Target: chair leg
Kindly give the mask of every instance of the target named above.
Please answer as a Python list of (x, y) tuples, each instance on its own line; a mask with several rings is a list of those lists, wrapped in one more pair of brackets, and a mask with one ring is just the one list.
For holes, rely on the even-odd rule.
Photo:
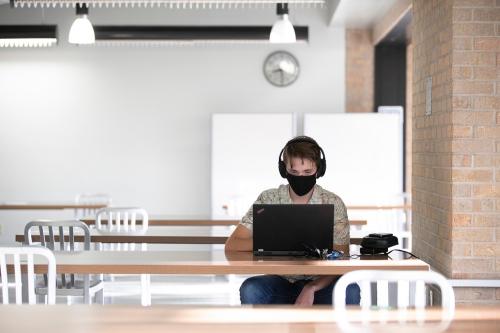
[(103, 304), (104, 304), (104, 288), (100, 289), (100, 290), (96, 292), (96, 303)]
[(149, 306), (151, 305), (151, 301), (150, 280), (150, 275), (148, 274), (141, 274), (141, 304), (144, 306)]
[(230, 305), (239, 305), (241, 301), (240, 300), (239, 289), (237, 285), (236, 276), (233, 274), (229, 274), (228, 277), (228, 282), (230, 293)]
[(46, 304), (46, 299), (45, 295), (41, 294), (37, 294), (36, 296), (37, 300), (37, 304)]
[[(100, 243), (95, 243), (95, 250), (98, 251), (103, 251), (103, 244), (99, 242)], [(99, 279), (102, 281), (104, 281), (104, 274), (99, 274)]]
[(90, 291), (90, 276), (89, 274), (85, 274), (84, 277), (83, 293), (84, 299), (84, 304), (91, 304)]
[[(108, 244), (108, 250), (115, 251), (115, 245), (117, 244), (113, 243), (109, 243), (111, 244)], [(108, 276), (107, 274), (108, 280), (109, 281), (114, 282), (115, 280), (115, 279), (113, 274), (109, 274)]]
[(29, 298), (28, 287), (28, 274), (22, 273), (21, 275), (22, 293), (21, 299), (24, 300), (23, 303), (29, 303)]

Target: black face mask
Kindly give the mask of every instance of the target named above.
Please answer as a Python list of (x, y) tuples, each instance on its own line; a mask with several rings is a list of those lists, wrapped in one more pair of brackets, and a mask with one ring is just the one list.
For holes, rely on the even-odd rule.
[(287, 174), (287, 179), (292, 189), (298, 196), (302, 196), (306, 194), (313, 188), (316, 183), (316, 174), (308, 176), (297, 176), (289, 174)]

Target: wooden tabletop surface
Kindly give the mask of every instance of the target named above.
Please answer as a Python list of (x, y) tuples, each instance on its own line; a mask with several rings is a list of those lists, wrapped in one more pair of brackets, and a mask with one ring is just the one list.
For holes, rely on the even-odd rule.
[[(151, 226), (231, 226), (239, 224), (240, 220), (229, 220), (213, 219), (201, 217), (188, 217), (190, 216), (182, 217), (178, 216), (174, 217), (167, 215), (151, 215), (148, 219), (148, 224)], [(350, 220), (349, 223), (353, 226), (361, 226), (367, 224), (367, 220)], [(95, 217), (87, 217), (81, 220), (88, 225), (95, 225)], [(100, 223), (107, 224), (107, 220), (103, 219)]]
[[(122, 232), (102, 232), (95, 229), (91, 229), (91, 242), (96, 243), (137, 243), (160, 244), (225, 244), (230, 232), (228, 231), (221, 231), (211, 234), (206, 230), (193, 228), (188, 234), (184, 229), (172, 227), (173, 228), (157, 227), (149, 227), (144, 234), (126, 234)], [(40, 237), (37, 228), (32, 229), (32, 238), (34, 242), (40, 242)], [(75, 242), (83, 242), (84, 239), (81, 231), (77, 229), (75, 232)], [(18, 234), (14, 237), (16, 242), (24, 243), (24, 234)], [(362, 237), (351, 237), (351, 244), (359, 244)], [(58, 231), (56, 229), (54, 238), (57, 243), (59, 240)], [(68, 235), (64, 241), (69, 241)]]
[[(313, 332), (320, 333), (345, 332), (363, 332), (386, 333), (416, 332), (427, 333), (438, 332), (461, 333), (475, 332), (488, 333), (499, 332), (500, 324), (500, 306), (461, 306), (456, 309), (452, 320), (442, 320), (443, 312), (438, 309), (430, 309), (422, 313), (412, 310), (373, 311), (349, 310), (345, 312), (338, 312), (327, 306), (318, 306), (305, 308), (289, 306), (232, 307), (196, 306), (160, 306), (146, 307), (117, 305), (95, 306), (74, 305), (70, 306), (64, 305), (46, 306), (42, 305), (2, 306), (0, 317), (3, 332), (30, 333), (36, 332), (69, 333), (91, 332), (96, 333), (132, 333), (143, 332), (154, 333), (177, 332), (222, 333), (230, 332), (258, 333), (298, 333)], [(385, 323), (380, 321), (386, 319)]]
[[(0, 204), (0, 210), (51, 210), (74, 209), (97, 209), (107, 207), (107, 204), (78, 204), (70, 202), (4, 202)], [(352, 205), (347, 207), (348, 210), (391, 210), (398, 209), (407, 210), (411, 209), (411, 205)]]
[[(228, 237), (229, 231), (225, 232), (220, 232), (211, 235), (207, 230), (193, 229), (188, 233), (184, 230), (179, 230), (174, 227), (170, 228), (158, 227), (149, 227), (144, 234), (126, 234), (122, 232), (102, 232), (95, 229), (91, 229), (91, 242), (96, 243), (137, 243), (160, 244), (224, 244)], [(81, 230), (75, 229), (75, 242), (83, 242), (84, 240)], [(40, 242), (39, 230), (35, 228), (32, 231), (32, 238), (34, 242)], [(24, 234), (18, 234), (14, 237), (16, 242), (24, 243)], [(54, 238), (57, 243), (59, 240), (58, 231), (56, 229)], [(66, 234), (65, 240), (67, 243), (70, 239)]]
[[(321, 260), (292, 257), (256, 257), (250, 252), (226, 252), (219, 250), (217, 251), (105, 251), (55, 252), (58, 273), (81, 273), (98, 274), (102, 273), (119, 274), (255, 274), (282, 274), (331, 275), (339, 275), (353, 270), (366, 269), (421, 270), (429, 270), (429, 265), (420, 260), (412, 259), (401, 260), (373, 259), (362, 260), (358, 259), (332, 260)], [(35, 271), (41, 273), (46, 271), (46, 262), (38, 260), (35, 264)]]
[(346, 207), (348, 211), (351, 210), (411, 210), (411, 205), (350, 205)]
[(98, 209), (103, 208), (108, 206), (105, 204), (79, 204), (67, 202), (52, 203), (48, 203), (22, 202), (16, 203), (0, 203), (0, 210), (52, 210), (75, 209)]
[[(140, 244), (144, 243), (149, 244), (187, 244), (185, 245), (194, 244), (202, 245), (219, 244), (225, 244), (229, 236), (204, 236), (182, 235), (173, 236), (164, 234), (154, 235), (148, 233), (144, 235), (131, 235), (115, 234), (117, 235), (110, 234), (106, 235), (94, 234), (91, 235), (91, 243), (119, 243)], [(360, 245), (363, 238), (355, 237), (350, 237), (350, 244)], [(15, 242), (24, 243), (24, 234), (19, 234), (15, 238)], [(81, 235), (74, 236), (75, 242), (83, 242), (85, 238)], [(32, 238), (34, 242), (40, 242), (40, 236), (34, 235)], [(55, 241), (59, 243), (59, 236), (55, 236)], [(65, 242), (69, 242), (69, 237), (65, 235)]]

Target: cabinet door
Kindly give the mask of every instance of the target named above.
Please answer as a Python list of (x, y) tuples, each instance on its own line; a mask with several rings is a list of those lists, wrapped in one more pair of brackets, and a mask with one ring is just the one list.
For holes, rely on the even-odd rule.
[(403, 190), (403, 141), (402, 132), (403, 126), (400, 114), (382, 114), (378, 113), (362, 114), (347, 114), (307, 114), (304, 118), (304, 134), (316, 139), (325, 151), (327, 163), (327, 170), (325, 176), (317, 182), (341, 196), (347, 205), (387, 205), (399, 203), (401, 199)]

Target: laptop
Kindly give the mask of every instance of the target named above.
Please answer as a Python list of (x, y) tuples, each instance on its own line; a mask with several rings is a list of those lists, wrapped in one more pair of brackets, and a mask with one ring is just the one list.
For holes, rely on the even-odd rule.
[(255, 256), (277, 256), (281, 255), (292, 256), (305, 256), (308, 252), (306, 247), (322, 249), (333, 250), (333, 245), (334, 204), (253, 204), (253, 252)]

